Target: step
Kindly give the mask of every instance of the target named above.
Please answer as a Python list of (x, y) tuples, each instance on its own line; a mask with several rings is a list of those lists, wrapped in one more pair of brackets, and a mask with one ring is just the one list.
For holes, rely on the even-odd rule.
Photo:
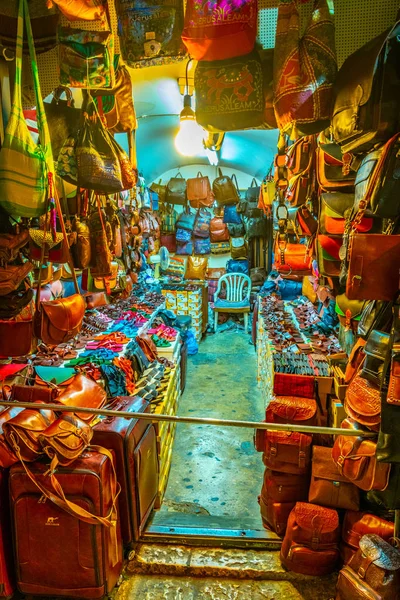
[(129, 562), (126, 571), (127, 575), (164, 575), (168, 577), (190, 577), (213, 578), (235, 580), (267, 581), (271, 583), (277, 581), (291, 583), (306, 593), (309, 587), (311, 600), (329, 600), (333, 597), (336, 580), (336, 575), (325, 577), (311, 577), (287, 571), (282, 567), (279, 557), (279, 552), (267, 550), (212, 548), (205, 548), (158, 544), (143, 544), (131, 553)]
[(322, 595), (314, 588), (312, 594), (305, 594), (292, 583), (285, 581), (257, 581), (225, 579), (168, 577), (156, 575), (150, 577), (143, 575), (135, 575), (124, 582), (119, 588), (113, 600), (136, 600), (140, 599), (159, 600), (324, 600), (328, 600), (328, 596)]

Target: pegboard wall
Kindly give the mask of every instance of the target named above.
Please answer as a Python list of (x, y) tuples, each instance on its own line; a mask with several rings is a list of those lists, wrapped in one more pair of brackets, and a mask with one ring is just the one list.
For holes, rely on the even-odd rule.
[[(336, 39), (336, 47), (339, 67), (349, 55), (386, 29), (394, 23), (399, 6), (399, 0), (334, 0)], [(264, 48), (273, 48), (275, 44), (275, 34), (279, 0), (259, 0), (259, 21), (258, 28), (259, 40)], [(303, 27), (314, 3), (302, 4), (300, 10)]]

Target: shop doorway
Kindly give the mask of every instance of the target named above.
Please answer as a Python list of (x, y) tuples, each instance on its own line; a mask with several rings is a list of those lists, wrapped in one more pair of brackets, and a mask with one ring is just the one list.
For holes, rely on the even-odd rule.
[[(175, 536), (201, 539), (214, 538), (227, 541), (243, 540), (245, 544), (277, 537), (263, 530), (257, 498), (261, 488), (264, 469), (260, 454), (254, 450), (252, 429), (187, 424), (179, 423), (177, 427), (168, 484), (161, 509), (155, 512), (144, 536)], [(265, 414), (265, 403), (257, 384), (257, 363), (255, 350), (250, 337), (240, 325), (230, 322), (227, 327), (222, 326), (218, 333), (208, 335), (200, 344), (198, 354), (189, 358), (186, 388), (179, 402), (178, 415), (250, 421), (263, 421)]]

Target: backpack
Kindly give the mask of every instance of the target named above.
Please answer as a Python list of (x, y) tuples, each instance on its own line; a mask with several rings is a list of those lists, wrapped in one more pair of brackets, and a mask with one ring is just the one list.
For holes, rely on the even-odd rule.
[(210, 238), (210, 225), (212, 218), (211, 213), (205, 209), (199, 209), (196, 214), (193, 232), (196, 237), (206, 238)]
[(204, 177), (202, 175), (199, 171), (197, 177), (187, 179), (187, 198), (191, 206), (192, 207), (197, 209), (203, 207), (210, 207), (214, 204), (214, 199), (210, 183), (208, 176)]
[(235, 174), (231, 177), (223, 175), (222, 171), (219, 167), (218, 171), (219, 175), (214, 181), (213, 184), (213, 190), (214, 196), (218, 206), (222, 206), (236, 204), (239, 202), (240, 198), (238, 186), (237, 179)]

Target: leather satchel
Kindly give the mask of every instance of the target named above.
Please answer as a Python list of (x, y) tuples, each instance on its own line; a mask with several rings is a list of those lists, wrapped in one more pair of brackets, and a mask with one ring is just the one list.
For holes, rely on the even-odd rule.
[(33, 264), (30, 262), (26, 262), (21, 265), (7, 265), (4, 267), (0, 267), (0, 296), (5, 296), (17, 290), (23, 281), (28, 275), (33, 268)]
[(10, 447), (20, 460), (30, 462), (34, 461), (43, 454), (43, 450), (39, 440), (40, 434), (46, 430), (57, 418), (55, 413), (50, 410), (40, 409), (39, 407), (36, 409), (26, 409), (21, 412), (8, 421), (3, 424), (3, 430), (5, 438)]
[(361, 424), (375, 431), (379, 431), (381, 407), (380, 390), (376, 384), (366, 379), (362, 378), (360, 371), (354, 377), (347, 388), (344, 403), (344, 407), (347, 415)]
[(315, 377), (304, 375), (297, 375), (286, 373), (274, 373), (273, 393), (278, 396), (299, 396), (305, 399), (310, 398), (310, 399), (315, 397)]
[(183, 177), (179, 171), (178, 172), (175, 177), (170, 178), (167, 184), (166, 189), (165, 199), (169, 204), (180, 205), (186, 205), (187, 199), (187, 186), (186, 181)]
[(364, 512), (346, 511), (342, 527), (342, 540), (340, 548), (342, 559), (346, 565), (358, 549), (361, 538), (367, 534), (376, 534), (388, 543), (394, 536), (394, 523), (386, 520), (376, 515)]
[(199, 171), (196, 177), (187, 179), (187, 198), (192, 208), (198, 209), (202, 207), (210, 207), (214, 204), (214, 199), (208, 175), (204, 177)]
[(397, 22), (393, 27), (385, 31), (352, 54), (345, 60), (338, 73), (335, 84), (335, 100), (333, 112), (332, 125), (334, 138), (341, 146), (343, 152), (352, 152), (361, 153), (371, 150), (373, 146), (386, 141), (399, 130), (399, 114), (400, 78), (398, 67), (400, 22)]
[[(361, 489), (366, 491), (373, 490), (384, 490), (388, 486), (391, 465), (377, 462), (376, 457), (376, 443), (373, 439), (353, 436), (337, 436), (332, 451), (332, 458), (338, 467), (339, 472)], [(348, 429), (357, 429), (362, 431), (362, 427), (355, 420), (347, 418), (342, 422), (341, 427)]]
[(285, 536), (282, 543), (280, 556), (282, 563), (287, 569), (299, 573), (316, 576), (326, 575), (334, 571), (339, 558), (338, 544), (340, 537), (339, 519), (337, 510), (303, 502), (297, 502), (289, 517)]
[(375, 534), (367, 534), (360, 539), (359, 548), (346, 566), (340, 571), (337, 584), (337, 593), (336, 600), (353, 600), (357, 598), (368, 600), (393, 600), (398, 597), (400, 586), (400, 551)]
[(277, 432), (267, 431), (265, 439), (265, 449), (263, 455), (263, 461), (266, 467), (272, 470), (287, 473), (292, 473), (298, 475), (302, 475), (308, 472), (311, 460), (311, 453), (312, 435), (295, 432)]
[(282, 536), (285, 534), (288, 520), (291, 512), (295, 506), (295, 502), (276, 502), (266, 494), (264, 488), (263, 489), (259, 498), (260, 510), (263, 526), (268, 529), (274, 531), (277, 535)]
[(37, 299), (37, 311), (34, 318), (34, 330), (36, 337), (46, 344), (55, 345), (66, 342), (74, 337), (80, 332), (86, 307), (83, 297), (79, 294), (75, 294), (69, 297), (50, 301), (44, 301), (40, 302), (40, 294), (38, 288)]
[(44, 431), (39, 436), (39, 440), (44, 452), (51, 460), (51, 470), (53, 471), (58, 464), (66, 466), (78, 458), (89, 445), (93, 435), (93, 431), (89, 424), (83, 421), (74, 414), (65, 413)]
[(353, 155), (349, 153), (343, 155), (340, 146), (334, 143), (327, 143), (321, 140), (322, 134), (321, 134), (316, 152), (316, 173), (318, 184), (322, 191), (327, 192), (334, 192), (338, 191), (347, 192), (352, 192), (354, 188), (356, 173), (352, 168), (353, 159)]
[(385, 331), (389, 329), (392, 316), (392, 304), (380, 301), (372, 301), (370, 302), (366, 302), (361, 314), (361, 317), (358, 324), (357, 335), (366, 340), (374, 329)]
[(240, 199), (236, 176), (234, 174), (231, 179), (231, 177), (223, 175), (222, 171), (219, 167), (218, 171), (219, 175), (213, 182), (213, 193), (216, 201), (219, 207), (229, 205), (237, 204)]
[(392, 301), (399, 288), (400, 252), (400, 235), (369, 234), (355, 233), (350, 238), (348, 253), (348, 273), (346, 285), (346, 294), (349, 299), (378, 300)]
[(313, 446), (312, 465), (312, 472), (308, 498), (309, 502), (320, 505), (338, 509), (353, 510), (358, 510), (360, 501), (359, 490), (354, 484), (349, 482), (339, 471), (332, 458), (331, 448), (319, 446)]
[(70, 383), (55, 400), (56, 404), (61, 404), (65, 406), (72, 406), (77, 408), (74, 414), (81, 420), (90, 424), (97, 416), (89, 413), (79, 412), (79, 407), (98, 409), (104, 407), (107, 401), (107, 395), (104, 389), (97, 383), (88, 377), (81, 374), (77, 374)]
[(385, 361), (389, 348), (390, 334), (376, 330), (372, 330), (364, 347), (365, 358), (360, 372), (360, 376), (380, 388), (382, 381), (382, 375)]
[(219, 242), (229, 241), (229, 233), (228, 229), (227, 224), (225, 224), (222, 217), (214, 217), (210, 223), (210, 239), (212, 243)]
[(308, 496), (309, 482), (309, 477), (306, 475), (298, 475), (275, 472), (268, 469), (266, 469), (264, 474), (263, 485), (263, 489), (264, 495), (278, 503), (285, 503), (301, 501), (306, 501)]
[(6, 441), (3, 429), (6, 422), (12, 419), (25, 409), (18, 407), (10, 407), (6, 409), (1, 411), (0, 416), (0, 467), (5, 469), (10, 467), (14, 464), (18, 462), (18, 458), (15, 453), (10, 446)]
[(282, 237), (280, 234), (276, 236), (274, 251), (274, 269), (284, 275), (296, 274), (297, 275), (311, 275), (312, 271), (312, 256), (307, 245), (299, 243), (292, 243), (287, 241), (286, 235)]

